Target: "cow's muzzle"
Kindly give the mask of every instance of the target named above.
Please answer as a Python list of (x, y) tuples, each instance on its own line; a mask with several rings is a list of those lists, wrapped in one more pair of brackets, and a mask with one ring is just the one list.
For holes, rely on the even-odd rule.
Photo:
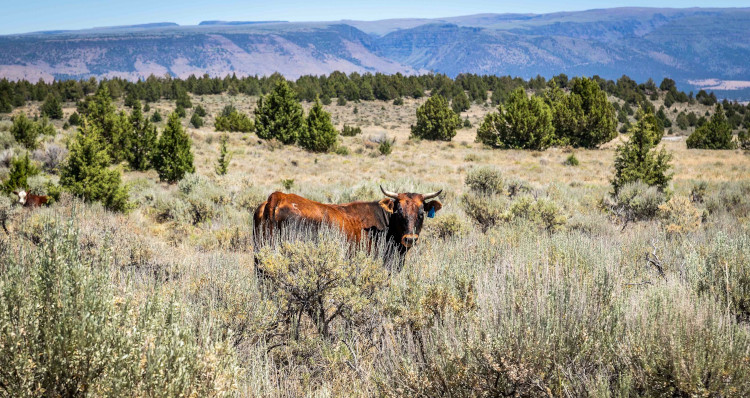
[(412, 246), (417, 242), (418, 236), (417, 234), (407, 234), (409, 235), (404, 235), (401, 240), (402, 245), (408, 248)]

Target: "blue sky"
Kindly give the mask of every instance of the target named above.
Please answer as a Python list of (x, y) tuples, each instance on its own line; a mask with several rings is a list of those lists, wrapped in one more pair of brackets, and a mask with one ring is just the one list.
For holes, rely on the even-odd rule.
[(748, 1), (705, 1), (655, 0), (642, 2), (577, 0), (569, 1), (562, 6), (559, 1), (545, 0), (518, 1), (458, 0), (445, 1), (441, 0), (371, 0), (367, 1), (343, 0), (255, 0), (243, 1), (171, 0), (167, 1), (145, 0), (26, 0), (3, 0), (0, 17), (0, 34), (20, 33), (43, 30), (74, 29), (155, 22), (174, 22), (184, 25), (194, 25), (203, 20), (278, 20), (301, 21), (327, 21), (345, 19), (370, 20), (417, 17), (426, 18), (454, 16), (481, 13), (542, 13), (628, 6), (667, 7), (749, 7)]

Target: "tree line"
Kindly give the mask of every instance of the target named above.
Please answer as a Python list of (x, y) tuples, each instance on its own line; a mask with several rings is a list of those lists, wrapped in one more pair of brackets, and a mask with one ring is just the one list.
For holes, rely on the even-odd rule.
[[(370, 74), (333, 72), (328, 75), (306, 75), (288, 83), (300, 100), (311, 102), (318, 98), (327, 106), (333, 97), (348, 101), (397, 100), (404, 98), (419, 98), (428, 94), (438, 94), (450, 102), (454, 100), (466, 109), (471, 102), (483, 103), (489, 99), (495, 106), (505, 101), (513, 90), (519, 87), (536, 91), (543, 90), (553, 85), (562, 89), (568, 89), (573, 80), (563, 73), (549, 79), (539, 76), (526, 80), (518, 77), (469, 74), (460, 74), (453, 79), (444, 74), (404, 75), (399, 73), (390, 75), (380, 73)], [(163, 99), (174, 100), (185, 99), (187, 93), (198, 95), (223, 94), (235, 95), (242, 94), (255, 96), (269, 94), (280, 80), (287, 80), (277, 73), (269, 76), (256, 76), (238, 77), (233, 74), (222, 78), (205, 75), (199, 77), (192, 75), (185, 79), (151, 76), (143, 80), (131, 81), (119, 78), (106, 79), (64, 80), (48, 83), (41, 80), (37, 82), (0, 80), (0, 113), (6, 113), (31, 101), (51, 101), (49, 110), (44, 111), (52, 118), (62, 118), (56, 110), (55, 101), (77, 102), (98, 91), (101, 86), (106, 86), (113, 99), (123, 98), (129, 107), (133, 102), (150, 103)], [(652, 79), (640, 84), (624, 75), (615, 81), (595, 76), (591, 78), (606, 93), (621, 99), (631, 105), (640, 105), (656, 98), (660, 90), (666, 92), (665, 103), (667, 109), (675, 103), (699, 103), (712, 106), (717, 103), (716, 95), (701, 90), (695, 95), (677, 90), (674, 80), (665, 78), (658, 87)]]

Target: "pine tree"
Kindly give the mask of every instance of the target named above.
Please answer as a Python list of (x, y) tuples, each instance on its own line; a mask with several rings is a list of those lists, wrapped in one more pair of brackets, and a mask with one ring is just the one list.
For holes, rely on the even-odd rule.
[(270, 139), (275, 138), (285, 144), (293, 144), (297, 141), (299, 131), (303, 130), (304, 124), (303, 110), (297, 99), (295, 91), (290, 88), (286, 80), (280, 79), (272, 91), (267, 95), (259, 98), (255, 112), (255, 127), (257, 135), (263, 139)]
[(17, 157), (12, 159), (9, 173), (7, 179), (3, 185), (3, 190), (7, 193), (20, 189), (28, 189), (27, 178), (33, 176), (38, 175), (40, 172), (39, 168), (34, 165), (30, 159), (27, 151), (23, 157)]
[(671, 167), (670, 162), (673, 156), (663, 148), (657, 151), (656, 147), (662, 138), (663, 132), (658, 126), (657, 118), (653, 113), (640, 109), (638, 120), (632, 128), (629, 141), (616, 148), (616, 155), (614, 164), (615, 174), (612, 184), (615, 195), (623, 185), (632, 182), (640, 181), (650, 186), (656, 186), (660, 191), (664, 191), (672, 177), (668, 172)]
[(128, 120), (131, 126), (129, 130), (130, 135), (127, 140), (128, 147), (126, 157), (130, 167), (134, 170), (143, 171), (148, 169), (150, 165), (151, 154), (156, 144), (157, 134), (156, 128), (149, 120), (145, 118), (141, 108), (140, 102), (136, 100), (133, 105), (133, 109)]
[(185, 174), (194, 172), (193, 157), (190, 138), (185, 132), (181, 124), (179, 116), (175, 113), (171, 113), (164, 130), (159, 138), (155, 149), (153, 153), (152, 163), (157, 171), (161, 180), (173, 183), (182, 179)]
[(63, 119), (63, 112), (61, 103), (59, 99), (55, 94), (49, 93), (41, 107), (40, 112), (43, 116), (49, 117), (51, 119)]
[(327, 152), (334, 146), (337, 140), (338, 133), (332, 124), (330, 114), (324, 110), (319, 100), (317, 98), (314, 105), (311, 109), (306, 119), (305, 127), (300, 133), (298, 140), (299, 145), (303, 148), (315, 152)]
[(456, 131), (461, 125), (461, 118), (449, 107), (446, 99), (440, 95), (433, 95), (422, 105), (418, 108), (416, 113), (417, 117), (416, 125), (411, 127), (411, 135), (418, 138), (430, 140), (438, 140), (449, 141), (456, 135)]
[(717, 103), (714, 113), (709, 122), (702, 125), (695, 130), (688, 138), (686, 142), (688, 148), (707, 149), (734, 149), (735, 145), (732, 139), (732, 131), (721, 105)]
[(125, 211), (129, 209), (127, 188), (121, 185), (121, 176), (119, 170), (109, 170), (110, 161), (106, 148), (102, 141), (100, 126), (90, 122), (84, 117), (81, 126), (75, 136), (68, 144), (69, 155), (66, 163), (62, 166), (60, 174), (60, 184), (62, 188), (87, 201), (99, 201), (108, 209), (116, 211)]
[(528, 97), (524, 89), (520, 87), (511, 93), (504, 105), (499, 105), (497, 113), (490, 113), (486, 115), (484, 120), (477, 132), (477, 141), (493, 147), (507, 149), (529, 149), (542, 150), (550, 146), (554, 137), (554, 129), (552, 125), (552, 112), (542, 98), (536, 96)]
[(217, 161), (216, 172), (219, 175), (226, 175), (231, 158), (231, 154), (229, 154), (227, 146), (228, 138), (228, 134), (224, 133), (221, 138), (220, 145), (219, 157)]

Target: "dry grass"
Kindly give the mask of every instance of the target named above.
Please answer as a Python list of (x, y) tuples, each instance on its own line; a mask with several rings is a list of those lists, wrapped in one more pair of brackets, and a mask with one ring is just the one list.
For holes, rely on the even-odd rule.
[[(554, 148), (543, 152), (490, 150), (474, 142), (476, 128), (490, 108), (474, 104), (467, 113), (474, 128), (460, 130), (451, 143), (409, 140), (416, 107), (425, 100), (406, 99), (402, 107), (378, 101), (325, 106), (339, 128), (345, 124), (363, 127), (361, 136), (340, 138), (350, 155), (316, 154), (259, 140), (254, 134), (230, 133), (229, 148), (233, 155), (227, 176), (214, 175), (220, 134), (212, 130), (213, 117), (228, 103), (250, 114), (257, 99), (241, 96), (192, 97), (209, 111), (203, 129), (186, 127), (193, 139), (197, 175), (189, 187), (159, 183), (155, 171), (124, 173), (137, 207), (127, 215), (110, 214), (96, 205), (85, 205), (65, 199), (46, 210), (8, 212), (11, 237), (4, 237), (3, 246), (34, 245), (44, 220), (76, 218), (83, 250), (92, 256), (111, 242), (111, 282), (119, 294), (142, 304), (149, 296), (170, 297), (184, 306), (181, 323), (193, 329), (201, 350), (206, 350), (205, 335), (231, 345), (238, 369), (213, 361), (217, 373), (235, 378), (222, 384), (240, 396), (495, 396), (503, 394), (526, 396), (747, 396), (750, 392), (750, 262), (750, 158), (741, 151), (686, 150), (684, 139), (663, 141), (674, 156), (673, 202), (660, 217), (623, 226), (598, 206), (609, 190), (616, 141), (596, 150), (574, 150), (580, 166), (565, 166), (570, 149)], [(360, 310), (358, 322), (336, 323), (329, 339), (318, 336), (310, 322), (302, 325), (302, 337), (287, 340), (267, 332), (285, 303), (254, 274), (251, 241), (252, 209), (272, 191), (282, 189), (281, 179), (294, 179), (291, 190), (316, 200), (331, 202), (379, 199), (378, 184), (400, 191), (444, 190), (442, 211), (428, 222), (403, 271), (392, 275)], [(501, 171), (507, 189), (498, 202), (500, 221), (485, 232), (464, 212), (467, 172), (485, 165)], [(531, 217), (513, 216), (521, 201), (553, 204), (562, 225), (546, 229)], [(383, 157), (368, 140), (383, 134), (397, 139), (391, 155)], [(705, 197), (693, 203), (687, 200), (695, 181), (707, 181)], [(508, 199), (507, 184), (528, 184), (530, 193)], [(323, 255), (314, 245), (301, 245), (296, 256)], [(165, 115), (175, 104), (162, 102), (151, 106)], [(673, 224), (687, 218), (690, 226), (675, 233)], [(285, 345), (271, 348), (280, 338)], [(320, 239), (338, 240), (335, 234)], [(65, 133), (54, 139), (63, 143)]]

